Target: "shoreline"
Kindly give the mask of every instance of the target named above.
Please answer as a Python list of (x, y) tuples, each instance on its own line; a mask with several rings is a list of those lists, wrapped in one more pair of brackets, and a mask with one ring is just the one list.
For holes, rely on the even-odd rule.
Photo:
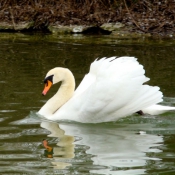
[(175, 33), (161, 34), (158, 33), (154, 34), (141, 32), (143, 31), (134, 30), (134, 26), (126, 26), (126, 25), (119, 22), (113, 23), (105, 23), (100, 26), (90, 25), (48, 25), (46, 28), (42, 29), (34, 29), (34, 23), (32, 22), (21, 22), (17, 24), (15, 23), (4, 22), (0, 22), (0, 32), (8, 32), (12, 33), (21, 32), (21, 33), (26, 32), (38, 32), (49, 33), (55, 35), (74, 34), (96, 35), (108, 35), (118, 37), (129, 37), (133, 38), (144, 37), (152, 37), (171, 38), (175, 38)]

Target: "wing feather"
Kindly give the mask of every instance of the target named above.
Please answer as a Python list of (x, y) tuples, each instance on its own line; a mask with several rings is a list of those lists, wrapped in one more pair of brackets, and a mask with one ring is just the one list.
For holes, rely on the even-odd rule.
[(62, 107), (53, 115), (55, 116), (60, 115), (62, 119), (71, 119), (70, 115), (72, 115), (73, 120), (81, 122), (101, 122), (117, 120), (119, 118), (129, 115), (142, 109), (162, 101), (162, 93), (160, 92), (158, 87), (153, 87), (146, 85), (142, 84), (150, 79), (145, 76), (145, 71), (142, 65), (139, 64), (136, 58), (132, 57), (122, 57), (118, 58), (114, 57), (106, 58), (105, 57), (99, 60), (96, 60), (91, 64), (89, 73), (86, 75), (75, 92), (74, 96)]

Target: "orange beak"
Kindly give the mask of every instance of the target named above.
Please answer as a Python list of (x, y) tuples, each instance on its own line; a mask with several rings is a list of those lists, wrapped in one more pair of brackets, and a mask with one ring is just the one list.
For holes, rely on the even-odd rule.
[(43, 145), (46, 149), (48, 145), (48, 141), (47, 140), (43, 140)]
[(42, 93), (42, 95), (46, 95), (50, 88), (51, 88), (52, 84), (52, 82), (48, 80), (47, 79), (47, 83), (45, 83), (45, 85), (44, 89)]

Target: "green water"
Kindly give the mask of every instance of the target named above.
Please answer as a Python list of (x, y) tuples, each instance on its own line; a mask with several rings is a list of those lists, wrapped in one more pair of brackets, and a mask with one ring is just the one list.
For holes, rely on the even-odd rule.
[[(97, 124), (63, 123), (54, 123), (37, 119), (35, 112), (54, 94), (58, 87), (54, 86), (46, 97), (40, 96), (43, 89), (43, 80), (47, 71), (56, 66), (60, 66), (69, 68), (75, 76), (77, 86), (88, 71), (90, 63), (97, 57), (112, 56), (116, 55), (121, 56), (125, 55), (137, 57), (140, 63), (143, 64), (146, 70), (146, 75), (151, 78), (149, 85), (159, 85), (165, 97), (164, 104), (175, 106), (175, 93), (174, 89), (175, 85), (175, 40), (148, 39), (142, 38), (138, 39), (134, 38), (131, 39), (125, 38), (120, 39), (107, 36), (90, 36), (76, 35), (56, 36), (36, 34), (17, 34), (0, 34), (0, 97), (1, 101), (0, 110), (0, 174), (4, 175), (8, 174), (45, 174), (49, 175), (56, 174), (112, 174), (116, 175), (165, 174), (175, 174), (175, 112), (168, 113), (157, 117), (148, 115), (142, 116), (133, 116), (122, 119), (116, 122)], [(42, 139), (47, 139), (49, 144), (48, 151), (42, 144)]]

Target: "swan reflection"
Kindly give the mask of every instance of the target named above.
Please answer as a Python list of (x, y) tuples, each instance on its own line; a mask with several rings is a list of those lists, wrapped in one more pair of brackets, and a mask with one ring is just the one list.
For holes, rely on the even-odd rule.
[[(144, 166), (146, 166), (149, 160), (154, 161), (158, 161), (162, 160), (158, 158), (155, 153), (161, 152), (158, 146), (162, 145), (163, 140), (162, 136), (154, 135), (143, 132), (138, 133), (140, 125), (136, 125), (126, 124), (122, 126), (118, 125), (108, 124), (100, 124), (92, 125), (88, 124), (68, 123), (61, 123), (61, 124), (46, 122), (42, 122), (41, 126), (51, 131), (50, 137), (57, 137), (61, 140), (57, 144), (59, 147), (54, 148), (54, 156), (62, 155), (64, 157), (70, 158), (74, 159), (74, 146), (73, 144), (74, 140), (74, 136), (78, 137), (82, 139), (75, 142), (76, 145), (83, 145), (90, 149), (85, 149), (84, 158), (88, 155), (92, 155), (91, 159), (94, 166), (109, 167), (104, 169), (100, 168), (94, 168), (94, 170), (90, 170), (90, 173), (105, 174), (126, 174), (126, 172), (130, 174), (144, 174), (145, 170)], [(120, 168), (116, 170), (113, 170), (114, 167)], [(154, 152), (154, 155), (150, 154)], [(74, 160), (70, 161), (74, 163)], [(64, 153), (63, 151), (64, 146)]]
[(53, 148), (52, 147), (48, 145), (48, 141), (45, 139), (43, 139), (43, 146), (45, 147), (44, 156), (48, 158), (53, 158)]
[(60, 129), (58, 124), (57, 123), (47, 122), (42, 122), (41, 125), (41, 127), (46, 129), (50, 131), (52, 133), (47, 137), (54, 137), (59, 138), (59, 142), (56, 145), (58, 146), (54, 147), (50, 146), (47, 140), (45, 138), (43, 141), (43, 146), (45, 147), (44, 156), (48, 158), (53, 158), (54, 161), (52, 163), (53, 167), (57, 169), (63, 169), (68, 166), (71, 166), (71, 164), (66, 162), (67, 158), (73, 158), (74, 156), (74, 147), (73, 143), (74, 141), (74, 137), (72, 136), (65, 135), (64, 131), (61, 129)]

